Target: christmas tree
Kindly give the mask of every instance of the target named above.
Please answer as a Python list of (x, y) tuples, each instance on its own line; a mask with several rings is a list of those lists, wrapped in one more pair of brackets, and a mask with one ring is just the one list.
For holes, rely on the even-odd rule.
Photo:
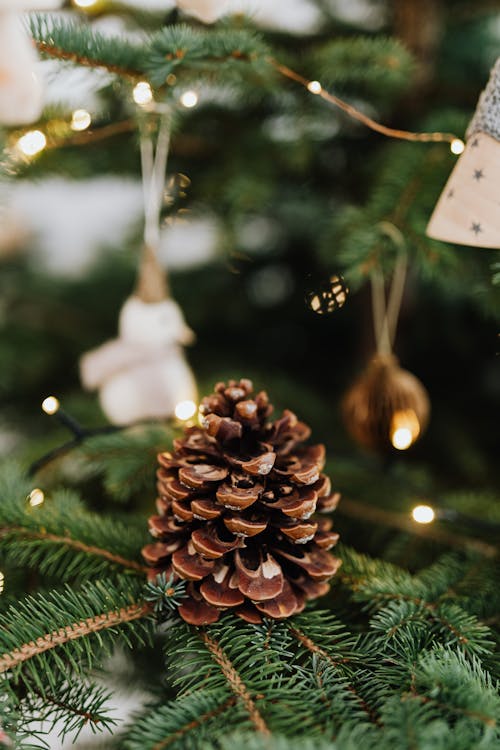
[(492, 750), (500, 745), (498, 541), (498, 387), (500, 111), (498, 52), (500, 9), (496, 2), (429, 0), (298, 0), (272, 3), (229, 0), (79, 0), (33, 4), (0, 0), (1, 329), (0, 520), (0, 747), (59, 748), (314, 750), (386, 749)]

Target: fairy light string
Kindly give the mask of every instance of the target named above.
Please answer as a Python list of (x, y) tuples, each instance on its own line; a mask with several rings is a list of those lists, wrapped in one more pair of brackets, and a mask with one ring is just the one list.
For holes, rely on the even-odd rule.
[[(449, 143), (452, 153), (457, 155), (462, 153), (464, 145), (462, 140), (452, 133), (439, 131), (427, 132), (417, 132), (390, 127), (372, 118), (351, 104), (325, 89), (318, 80), (312, 80), (280, 62), (269, 55), (265, 59), (269, 66), (282, 76), (304, 87), (307, 91), (340, 109), (351, 118), (361, 123), (373, 131), (389, 138), (414, 142), (433, 143)], [(140, 81), (141, 76), (140, 72), (113, 65), (105, 61), (74, 53), (70, 53), (44, 40), (36, 40), (36, 44), (40, 52), (52, 57), (65, 60), (88, 67), (100, 67), (134, 82)], [(226, 55), (226, 58), (220, 60), (221, 64), (226, 59), (234, 58), (241, 59), (242, 55), (237, 49)], [(195, 106), (190, 103), (186, 106)]]

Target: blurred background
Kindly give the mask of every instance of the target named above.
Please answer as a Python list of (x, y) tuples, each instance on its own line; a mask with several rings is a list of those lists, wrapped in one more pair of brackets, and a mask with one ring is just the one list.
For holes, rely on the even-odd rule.
[[(226, 83), (213, 79), (185, 81), (175, 90), (176, 124), (168, 166), (166, 202), (163, 211), (161, 260), (169, 272), (172, 291), (197, 339), (187, 352), (202, 395), (219, 379), (249, 377), (268, 390), (277, 407), (289, 407), (312, 426), (315, 439), (326, 442), (332, 478), (346, 496), (402, 512), (426, 497), (491, 520), (499, 517), (498, 429), (500, 393), (498, 251), (449, 245), (426, 238), (425, 226), (456, 159), (446, 144), (401, 143), (383, 138), (286, 79)], [(50, 60), (38, 63), (47, 87), (46, 120), (54, 143), (30, 158), (11, 157), (20, 130), (3, 132), (0, 243), (0, 451), (29, 461), (60, 442), (65, 433), (39, 409), (42, 398), (53, 393), (86, 427), (106, 424), (96, 394), (83, 392), (77, 366), (81, 354), (116, 335), (119, 310), (133, 288), (141, 242), (143, 213), (137, 133), (132, 127), (105, 139), (64, 139), (68, 123), (76, 109), (90, 113), (93, 129), (130, 118), (132, 103), (111, 75)], [(294, 0), (275, 2), (248, 0), (229, 4), (230, 24), (253, 25), (271, 43), (278, 59), (335, 92), (371, 116), (398, 128), (450, 131), (462, 137), (500, 49), (500, 4), (490, 0)], [(374, 251), (390, 279), (394, 252), (377, 228), (384, 221), (392, 221), (408, 242), (410, 265), (395, 346), (400, 362), (426, 385), (433, 409), (428, 430), (411, 449), (379, 455), (366, 452), (349, 437), (339, 412), (342, 396), (375, 352), (367, 260)], [(105, 34), (138, 37), (162, 24), (180, 20), (196, 26), (199, 20), (165, 0), (118, 2), (77, 0), (60, 11)], [(333, 275), (342, 276), (349, 291), (344, 305), (328, 314), (315, 314), (306, 300)], [(369, 551), (380, 551), (385, 539), (376, 535), (363, 541)]]

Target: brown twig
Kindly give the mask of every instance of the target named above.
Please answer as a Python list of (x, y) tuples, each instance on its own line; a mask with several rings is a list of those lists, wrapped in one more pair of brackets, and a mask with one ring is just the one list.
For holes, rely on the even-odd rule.
[(84, 132), (75, 134), (68, 137), (63, 137), (57, 138), (53, 137), (48, 139), (47, 148), (56, 148), (60, 146), (85, 145), (90, 142), (94, 142), (106, 139), (113, 136), (135, 130), (136, 126), (136, 121), (130, 118), (103, 126), (99, 128), (90, 129)]
[(44, 693), (31, 686), (30, 691), (37, 696), (44, 702), (52, 705), (76, 716), (79, 716), (84, 719), (86, 723), (90, 721), (94, 724), (98, 724), (100, 720), (99, 718), (93, 716), (93, 714), (87, 711), (84, 711), (57, 699), (52, 694)]
[(269, 735), (270, 731), (259, 711), (251, 695), (243, 681), (230, 660), (217, 642), (205, 632), (201, 632), (200, 636), (206, 646), (214, 659), (219, 666), (231, 689), (237, 698), (241, 699), (256, 730), (262, 734)]
[(87, 554), (101, 557), (111, 562), (126, 568), (145, 574), (148, 572), (148, 568), (135, 561), (130, 560), (106, 550), (92, 545), (88, 545), (82, 542), (67, 536), (59, 536), (54, 534), (41, 531), (37, 532), (21, 527), (5, 527), (0, 529), (0, 537), (4, 537), (10, 534), (22, 534), (25, 539), (29, 539), (54, 542), (55, 543), (62, 544)]
[(202, 725), (204, 722), (221, 714), (228, 708), (236, 703), (236, 698), (233, 695), (220, 706), (202, 715), (197, 719), (193, 720), (174, 732), (166, 738), (153, 746), (152, 750), (163, 750), (178, 739), (183, 736), (188, 732)]
[(151, 604), (140, 602), (118, 610), (105, 613), (66, 626), (38, 638), (10, 652), (0, 656), (0, 673), (8, 671), (31, 658), (68, 642), (114, 626), (145, 617), (151, 613)]
[(93, 58), (64, 50), (57, 46), (44, 41), (35, 41), (37, 48), (41, 53), (61, 60), (75, 63), (86, 67), (90, 67), (94, 68), (99, 67), (104, 68), (110, 72), (128, 78), (137, 79), (142, 75), (139, 71), (123, 67)]

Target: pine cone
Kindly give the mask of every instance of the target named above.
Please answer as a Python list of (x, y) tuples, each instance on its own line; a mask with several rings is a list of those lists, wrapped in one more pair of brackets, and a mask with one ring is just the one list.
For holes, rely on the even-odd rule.
[(331, 531), (331, 519), (312, 517), (314, 511), (334, 511), (340, 496), (332, 492), (329, 478), (321, 473), (325, 456), (324, 446), (302, 446), (311, 430), (289, 410), (273, 423), (267, 420), (273, 409), (265, 391), (252, 396), (253, 386), (249, 379), (217, 384), (213, 394), (203, 399), (200, 408), (202, 427), (186, 427), (184, 437), (174, 441), (174, 451), (159, 454), (157, 514), (149, 519), (150, 534), (158, 540), (142, 549), (144, 558), (151, 567), (151, 578), (162, 572), (188, 581), (186, 598), (178, 610), (185, 621), (197, 626), (217, 621), (221, 610), (233, 607), (236, 614), (250, 622), (261, 622), (261, 613), (272, 618), (285, 618), (303, 610), (306, 600), (324, 595), (329, 588), (328, 582), (342, 563), (327, 551), (338, 541), (338, 534)]

